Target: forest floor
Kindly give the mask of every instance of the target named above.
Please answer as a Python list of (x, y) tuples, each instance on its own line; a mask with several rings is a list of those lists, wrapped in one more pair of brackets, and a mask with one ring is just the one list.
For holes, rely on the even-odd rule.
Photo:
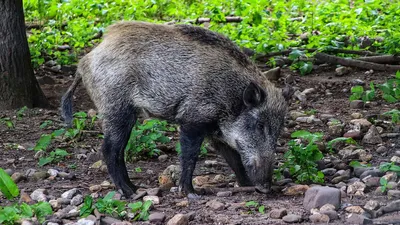
[[(62, 143), (49, 149), (62, 148), (72, 154), (59, 162), (39, 167), (37, 152), (28, 149), (34, 147), (41, 135), (63, 127), (59, 110), (60, 99), (72, 82), (74, 67), (70, 66), (57, 73), (42, 68), (35, 71), (45, 94), (53, 106), (53, 109), (27, 109), (17, 118), (17, 111), (0, 111), (0, 118), (10, 117), (16, 127), (10, 128), (0, 122), (0, 167), (8, 170), (10, 174), (21, 173), (23, 178), (16, 182), (21, 191), (29, 195), (37, 189), (46, 189), (46, 200), (57, 199), (66, 191), (77, 188), (81, 195), (103, 196), (115, 188), (111, 185), (105, 185), (104, 181), (112, 182), (106, 170), (99, 168), (91, 168), (93, 164), (103, 158), (99, 152), (102, 141), (97, 135), (101, 133), (100, 120), (96, 122), (92, 132), (85, 132), (82, 138), (76, 142)], [(327, 121), (333, 118), (344, 124), (341, 135), (352, 129), (350, 120), (359, 117), (371, 120), (384, 112), (400, 107), (399, 103), (389, 104), (382, 100), (375, 100), (360, 107), (351, 107), (349, 99), (351, 87), (360, 82), (368, 86), (370, 81), (377, 83), (383, 83), (394, 74), (379, 72), (368, 72), (361, 70), (353, 70), (347, 75), (337, 76), (333, 66), (319, 66), (311, 74), (304, 76), (283, 68), (280, 76), (285, 77), (290, 76), (300, 93), (306, 89), (313, 88), (302, 104), (295, 96), (291, 102), (286, 127), (280, 138), (277, 158), (282, 159), (292, 132), (296, 130), (307, 130), (311, 132), (322, 132), (325, 138), (329, 138), (331, 132)], [(200, 200), (187, 202), (188, 199), (164, 188), (159, 196), (160, 203), (155, 205), (150, 211), (151, 215), (159, 211), (165, 215), (159, 223), (154, 217), (151, 223), (166, 224), (174, 215), (181, 213), (188, 217), (189, 224), (290, 224), (290, 218), (281, 219), (285, 213), (277, 217), (270, 216), (271, 211), (285, 208), (287, 214), (299, 215), (291, 223), (311, 224), (311, 212), (303, 206), (305, 188), (292, 181), (282, 184), (271, 193), (241, 192), (225, 197), (210, 195), (203, 196)], [(400, 214), (396, 211), (369, 220), (370, 215), (362, 209), (369, 200), (376, 200), (380, 208), (399, 198), (398, 192), (391, 192), (393, 196), (375, 190), (380, 186), (379, 182), (359, 178), (347, 160), (338, 154), (339, 149), (332, 154), (325, 153), (324, 161), (319, 166), (321, 170), (332, 168), (323, 185), (341, 189), (340, 207), (335, 210), (338, 217), (332, 216), (328, 224), (349, 224), (356, 223), (395, 224), (400, 222)], [(175, 143), (178, 137), (176, 133), (171, 133), (173, 141), (162, 148), (162, 154), (168, 156), (161, 159), (157, 157), (138, 160), (134, 162), (127, 163), (128, 171), (133, 182), (147, 188), (160, 188), (158, 177), (170, 165), (179, 165), (179, 161), (175, 148)], [(399, 126), (391, 126), (387, 123), (376, 124), (381, 132), (382, 142), (377, 144), (366, 144), (361, 141), (371, 124), (355, 138), (366, 154), (372, 156), (369, 162), (374, 168), (385, 162), (390, 162), (392, 157), (399, 154), (400, 148)], [(197, 184), (213, 185), (223, 188), (228, 188), (233, 186), (232, 171), (225, 162), (213, 149), (208, 149), (208, 154), (199, 159), (194, 176), (197, 177)], [(74, 94), (74, 112), (96, 110), (81, 84)], [(42, 177), (32, 176), (34, 172), (47, 171), (53, 169), (68, 175), (46, 176)], [(367, 185), (361, 190), (362, 194), (352, 194), (347, 190), (356, 181)], [(296, 119), (293, 112), (304, 113), (313, 118), (308, 122), (302, 122)], [(248, 201), (254, 201), (265, 207), (265, 213), (260, 213), (258, 209), (245, 206)], [(54, 222), (64, 224), (79, 221), (79, 216), (65, 217)], [(102, 189), (94, 192), (88, 188), (104, 183)], [(297, 193), (288, 193), (283, 188), (298, 187)], [(42, 130), (39, 126), (47, 120), (54, 122)], [(0, 205), (11, 204), (4, 197), (0, 197)], [(339, 183), (333, 178), (347, 174)], [(134, 224), (149, 224), (149, 221), (130, 222)], [(20, 201), (31, 201), (25, 194), (25, 198)], [(391, 181), (398, 183), (397, 177)], [(382, 145), (385, 149), (377, 151)], [(382, 135), (389, 132), (392, 136)], [(218, 161), (211, 165), (209, 161)], [(61, 209), (67, 207), (62, 204)], [(362, 206), (358, 208), (349, 206)]]

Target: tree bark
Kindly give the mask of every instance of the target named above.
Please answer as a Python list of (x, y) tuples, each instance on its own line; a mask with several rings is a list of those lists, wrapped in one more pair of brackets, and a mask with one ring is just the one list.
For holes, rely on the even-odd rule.
[(30, 108), (35, 107), (48, 107), (48, 102), (41, 89), (34, 75), (30, 55), (26, 33), (22, 0), (0, 0), (0, 86), (0, 110), (20, 108), (21, 107), (26, 106)]

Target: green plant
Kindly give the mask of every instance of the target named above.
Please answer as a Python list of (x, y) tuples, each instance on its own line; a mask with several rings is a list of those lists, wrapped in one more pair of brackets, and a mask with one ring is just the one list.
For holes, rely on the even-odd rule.
[(7, 173), (1, 168), (0, 169), (0, 190), (6, 198), (10, 200), (18, 196), (19, 194), (19, 190), (16, 184), (15, 183)]
[(5, 125), (9, 128), (7, 129), (11, 129), (15, 127), (14, 122), (8, 117), (3, 117), (5, 118), (0, 118), (0, 123), (6, 124)]
[(390, 171), (395, 172), (399, 175), (400, 175), (400, 166), (395, 165), (394, 162), (388, 162), (381, 164), (379, 167), (380, 170), (384, 172)]
[(128, 207), (132, 210), (130, 211), (135, 214), (134, 219), (136, 221), (138, 220), (147, 221), (149, 217), (149, 210), (152, 204), (153, 203), (149, 200), (147, 200), (144, 202), (139, 201), (137, 202), (128, 204)]
[(45, 217), (48, 215), (54, 214), (53, 213), (51, 206), (48, 202), (38, 202), (38, 203), (31, 205), (25, 204), (27, 203), (22, 203), (19, 205), (15, 204), (11, 206), (1, 207), (0, 205), (0, 224), (11, 225), (15, 224), (20, 220), (24, 218), (30, 218), (34, 216), (35, 216), (40, 223), (43, 223), (45, 221)]
[(67, 156), (71, 155), (66, 151), (58, 148), (53, 151), (50, 152), (48, 157), (44, 157), (39, 159), (39, 161), (38, 165), (41, 167), (47, 164), (54, 163), (56, 163), (64, 160), (66, 156)]
[(17, 115), (16, 115), (18, 120), (22, 119), (23, 115), (24, 117), (24, 112), (29, 108), (26, 106), (23, 107), (17, 111)]
[(367, 168), (371, 167), (371, 164), (367, 163), (369, 164), (360, 163), (359, 161), (352, 161), (349, 163), (349, 167), (350, 166), (354, 168), (362, 167), (363, 168)]
[(82, 206), (80, 209), (80, 214), (78, 214), (82, 217), (86, 217), (90, 215), (94, 210), (93, 200), (92, 196), (88, 195), (86, 196), (85, 196), (83, 205)]
[(384, 192), (388, 189), (386, 188), (391, 188), (392, 186), (388, 184), (388, 182), (386, 178), (384, 177), (382, 177), (380, 178), (381, 192)]
[(87, 113), (83, 112), (77, 112), (73, 115), (74, 117), (72, 123), (73, 124), (72, 128), (70, 128), (66, 131), (65, 136), (70, 139), (73, 139), (80, 138), (82, 134), (83, 130), (90, 129), (88, 130), (93, 129), (94, 123), (98, 117), (96, 116), (94, 116), (89, 120)]
[(51, 143), (54, 138), (57, 137), (58, 137), (65, 133), (65, 129), (58, 129), (49, 134), (42, 134), (40, 138), (36, 144), (35, 147), (29, 149), (33, 150), (32, 149), (36, 151), (41, 151), (39, 150), (45, 151)]
[(112, 199), (115, 194), (115, 191), (111, 191), (103, 198), (98, 199), (96, 203), (95, 202), (95, 207), (97, 208), (100, 213), (104, 213), (110, 215), (110, 216), (121, 217), (121, 218), (125, 216), (127, 212), (125, 210), (125, 203), (124, 201), (116, 200)]
[(307, 115), (314, 115), (318, 112), (317, 111), (316, 109), (309, 109), (311, 110), (306, 110), (305, 113)]
[(400, 100), (400, 71), (398, 71), (394, 79), (388, 79), (385, 83), (377, 85), (378, 88), (382, 91), (383, 99), (385, 99), (387, 102), (392, 103), (396, 102)]
[(372, 82), (370, 82), (370, 90), (366, 90), (365, 92), (363, 87), (358, 85), (351, 88), (351, 92), (352, 94), (350, 97), (350, 101), (361, 99), (364, 101), (362, 102), (372, 101), (375, 97), (375, 90), (374, 83)]
[(264, 205), (260, 205), (258, 202), (254, 201), (249, 201), (247, 202), (246, 202), (245, 206), (250, 209), (249, 210), (248, 213), (250, 214), (254, 213), (254, 209), (257, 209), (258, 212), (262, 214), (266, 213), (265, 212), (265, 207)]
[(53, 124), (53, 121), (51, 120), (45, 120), (40, 126), (41, 129), (43, 129)]
[(155, 155), (159, 155), (160, 150), (156, 148), (158, 143), (169, 143), (170, 139), (163, 134), (167, 131), (175, 131), (176, 129), (172, 126), (168, 126), (167, 122), (155, 119), (150, 120), (145, 120), (142, 125), (137, 122), (130, 135), (130, 138), (127, 145), (125, 149), (126, 153), (126, 159), (132, 159), (140, 155), (146, 155), (151, 157)]
[(329, 151), (333, 151), (333, 145), (339, 142), (345, 142), (347, 144), (358, 145), (358, 144), (353, 138), (349, 137), (339, 137), (337, 138), (336, 138), (332, 140), (327, 143), (327, 147)]
[(307, 57), (304, 51), (298, 50), (296, 49), (289, 53), (289, 59), (292, 60), (293, 60), (293, 62), (290, 67), (293, 70), (299, 70), (301, 75), (305, 75), (311, 72), (313, 68), (313, 66), (312, 62), (308, 62), (301, 59)]
[(289, 147), (288, 151), (284, 155), (285, 160), (284, 162), (275, 173), (279, 179), (281, 173), (286, 169), (288, 169), (291, 176), (293, 176), (297, 182), (303, 183), (305, 182), (324, 183), (324, 174), (320, 171), (318, 171), (316, 161), (323, 159), (323, 155), (319, 149), (315, 142), (321, 140), (322, 136), (322, 133), (311, 133), (307, 131), (301, 130), (300, 131), (296, 131), (291, 134), (291, 138), (298, 138), (306, 142), (308, 144), (304, 146), (304, 144), (297, 140), (292, 140), (288, 142)]
[(394, 109), (391, 110), (384, 113), (382, 114), (385, 115), (390, 115), (391, 117), (392, 123), (395, 124), (400, 124), (400, 110)]

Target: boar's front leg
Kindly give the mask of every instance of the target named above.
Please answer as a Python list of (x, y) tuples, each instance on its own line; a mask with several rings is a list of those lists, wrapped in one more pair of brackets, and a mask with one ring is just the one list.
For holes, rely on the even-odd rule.
[(136, 120), (135, 109), (133, 106), (125, 105), (116, 106), (115, 105), (108, 107), (109, 112), (104, 113), (103, 127), (104, 133), (104, 139), (102, 149), (103, 154), (108, 170), (109, 174), (117, 188), (122, 190), (125, 197), (129, 198), (137, 190), (136, 186), (131, 183), (127, 171), (124, 159), (124, 150), (129, 139), (132, 128)]
[(207, 125), (201, 125), (197, 124), (195, 125), (181, 125), (180, 130), (180, 135), (181, 153), (180, 157), (181, 167), (182, 171), (180, 181), (179, 190), (186, 194), (190, 197), (197, 197), (193, 187), (192, 182), (192, 177), (196, 164), (202, 143), (204, 139), (207, 134)]
[(236, 176), (236, 178), (240, 186), (252, 186), (252, 183), (247, 175), (240, 156), (239, 153), (232, 148), (228, 145), (216, 139), (212, 139), (211, 144), (216, 150), (220, 154), (224, 157), (228, 164), (234, 172)]

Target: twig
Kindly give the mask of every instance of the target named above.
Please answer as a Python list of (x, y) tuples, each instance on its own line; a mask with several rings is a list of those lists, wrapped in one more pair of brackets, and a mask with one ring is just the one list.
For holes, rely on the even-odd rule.
[(361, 57), (356, 59), (363, 61), (378, 63), (380, 64), (393, 63), (400, 62), (400, 57), (396, 55), (382, 55), (380, 56)]
[(355, 67), (365, 69), (371, 69), (379, 71), (396, 71), (400, 70), (400, 65), (395, 65), (381, 64), (369, 62), (353, 59), (347, 59), (322, 53), (316, 53), (315, 56), (316, 59), (332, 64), (339, 64), (343, 66)]
[[(200, 24), (208, 22), (211, 22), (211, 18), (198, 18), (195, 20), (186, 20), (185, 22), (191, 23), (194, 24)], [(227, 23), (232, 22), (241, 22), (242, 20), (242, 18), (237, 16), (233, 16), (229, 17), (230, 16), (226, 17), (225, 16), (225, 21), (223, 21)]]

